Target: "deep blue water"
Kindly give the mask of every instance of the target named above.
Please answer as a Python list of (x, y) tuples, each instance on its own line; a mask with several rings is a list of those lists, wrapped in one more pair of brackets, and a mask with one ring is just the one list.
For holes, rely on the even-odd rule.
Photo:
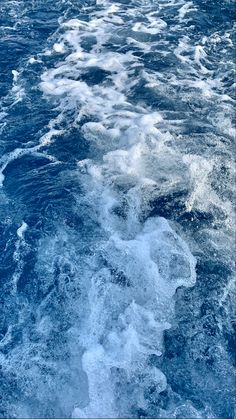
[(234, 226), (234, 133), (235, 5), (234, 1), (134, 0), (57, 0), (0, 0), (0, 265), (1, 302), (0, 321), (0, 417), (5, 418), (203, 418), (235, 418), (235, 385)]

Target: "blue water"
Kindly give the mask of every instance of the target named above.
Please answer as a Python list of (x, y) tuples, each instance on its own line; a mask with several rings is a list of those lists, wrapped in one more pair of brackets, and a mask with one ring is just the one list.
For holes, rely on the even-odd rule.
[(0, 7), (0, 249), (1, 308), (0, 315), (0, 417), (5, 418), (223, 418), (234, 418), (235, 387), (234, 226), (234, 127), (235, 5), (234, 1), (178, 0), (57, 0), (1, 0)]

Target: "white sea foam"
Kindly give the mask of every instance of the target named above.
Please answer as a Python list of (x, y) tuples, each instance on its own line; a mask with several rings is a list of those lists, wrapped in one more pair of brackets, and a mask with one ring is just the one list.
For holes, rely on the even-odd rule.
[(17, 234), (20, 239), (22, 239), (24, 235), (25, 231), (26, 231), (28, 226), (27, 223), (23, 222), (21, 226), (17, 229)]
[(17, 285), (20, 278), (22, 274), (24, 266), (24, 258), (28, 251), (28, 247), (26, 242), (24, 238), (25, 233), (28, 227), (27, 223), (23, 221), (21, 226), (18, 228), (16, 232), (17, 238), (15, 245), (15, 250), (13, 254), (13, 259), (16, 264), (14, 272), (12, 278), (12, 291), (16, 296), (17, 294)]
[[(170, 327), (174, 309), (174, 294), (178, 286), (192, 286), (195, 282), (195, 261), (187, 246), (163, 218), (153, 218), (143, 223), (139, 219), (148, 206), (149, 196), (148, 190), (157, 188), (160, 177), (181, 165), (175, 152), (170, 151), (166, 144), (173, 137), (167, 133), (163, 134), (158, 127), (164, 122), (159, 112), (152, 112), (143, 105), (134, 105), (128, 100), (127, 93), (137, 82), (134, 70), (142, 66), (132, 52), (109, 52), (104, 45), (113, 35), (116, 25), (122, 24), (121, 7), (115, 6), (92, 14), (89, 23), (74, 19), (62, 25), (65, 29), (57, 43), (57, 51), (68, 48), (67, 57), (55, 68), (43, 73), (41, 87), (45, 94), (58, 98), (62, 110), (74, 108), (75, 112), (75, 124), (79, 124), (85, 115), (95, 118), (97, 122), (86, 122), (82, 127), (82, 132), (97, 153), (97, 158), (78, 162), (78, 175), (86, 196), (78, 198), (78, 211), (83, 214), (83, 204), (94, 221), (100, 225), (100, 239), (96, 241), (96, 250), (86, 262), (80, 282), (84, 303), (88, 310), (88, 314), (81, 313), (82, 322), (77, 332), (78, 346), (82, 348), (81, 368), (87, 376), (86, 404), (78, 401), (72, 417), (123, 417), (132, 415), (133, 403), (136, 408), (145, 409), (149, 407), (144, 392), (151, 382), (159, 393), (166, 388), (166, 378), (158, 368), (149, 365), (148, 360), (150, 355), (161, 356), (163, 332)], [(148, 26), (135, 22), (133, 26), (133, 32), (156, 34), (166, 27), (166, 22), (156, 18), (151, 10), (147, 16)], [(93, 68), (108, 72), (101, 83), (88, 83), (83, 79), (83, 74)], [(82, 49), (82, 39), (91, 34), (97, 42), (88, 53)], [(181, 180), (176, 169), (176, 177), (169, 184), (170, 189)], [(118, 208), (123, 208), (124, 215), (120, 217)], [(101, 266), (100, 258), (107, 262)], [(167, 161), (162, 157), (168, 153)]]
[(156, 18), (152, 16), (148, 16), (148, 22), (149, 23), (145, 24), (141, 22), (136, 22), (134, 25), (132, 30), (135, 32), (142, 32), (147, 33), (153, 35), (157, 34), (162, 31), (162, 29), (167, 27), (167, 24), (161, 19), (156, 19)]
[(20, 74), (18, 71), (14, 70), (12, 70), (13, 79), (12, 90), (11, 88), (11, 93), (14, 98), (14, 100), (10, 107), (12, 107), (19, 102), (22, 101), (25, 94), (25, 90), (22, 86), (19, 79)]
[[(119, 237), (117, 232), (110, 236), (109, 242), (100, 243), (100, 252), (107, 261), (107, 267), (102, 267), (90, 273), (90, 284), (88, 292), (89, 314), (85, 319), (80, 330), (79, 342), (84, 349), (82, 360), (82, 366), (88, 380), (88, 392), (89, 402), (86, 407), (77, 407), (73, 413), (73, 417), (117, 417), (130, 415), (133, 403), (139, 408), (148, 408), (148, 403), (145, 399), (144, 392), (147, 387), (153, 383), (158, 393), (166, 389), (166, 378), (160, 370), (148, 365), (148, 357), (152, 355), (160, 356), (162, 352), (162, 341), (163, 331), (171, 326), (169, 322), (173, 314), (174, 306), (173, 295), (177, 287), (181, 285), (190, 286), (195, 283), (195, 261), (184, 242), (176, 235), (165, 220), (160, 218), (147, 221), (141, 231), (131, 240), (124, 240)], [(119, 390), (121, 399), (116, 397)], [(94, 266), (95, 261), (90, 262), (90, 266)], [(130, 382), (134, 383), (130, 389)]]
[(188, 2), (182, 6), (180, 7), (179, 12), (179, 17), (181, 21), (185, 18), (185, 16), (189, 14), (190, 12), (195, 11), (197, 10), (196, 6), (194, 6), (192, 1), (190, 1)]

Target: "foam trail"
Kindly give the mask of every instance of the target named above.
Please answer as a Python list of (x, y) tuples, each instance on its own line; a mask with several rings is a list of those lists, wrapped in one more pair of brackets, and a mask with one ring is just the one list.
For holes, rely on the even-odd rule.
[[(123, 23), (121, 6), (117, 4), (92, 14), (89, 23), (74, 19), (64, 24), (63, 33), (53, 48), (58, 52), (65, 53), (66, 43), (69, 47), (65, 60), (56, 68), (48, 70), (43, 74), (41, 87), (45, 94), (58, 98), (63, 112), (72, 106), (75, 111), (75, 123), (80, 124), (84, 116), (95, 117), (97, 121), (82, 123), (82, 133), (102, 158), (85, 160), (78, 163), (78, 174), (86, 196), (80, 199), (78, 211), (83, 212), (83, 204), (89, 203), (91, 216), (101, 226), (101, 234), (107, 237), (96, 243), (97, 250), (87, 263), (93, 268), (86, 270), (85, 276), (89, 313), (83, 321), (78, 334), (79, 345), (83, 348), (82, 368), (87, 378), (87, 406), (79, 405), (73, 412), (73, 417), (134, 417), (138, 409), (148, 410), (150, 404), (145, 396), (146, 388), (152, 383), (158, 393), (163, 391), (167, 385), (165, 376), (157, 367), (148, 365), (150, 356), (159, 357), (162, 353), (163, 331), (171, 327), (174, 308), (174, 295), (177, 287), (195, 285), (195, 261), (187, 246), (163, 218), (154, 218), (142, 224), (140, 217), (145, 208), (142, 195), (146, 187), (154, 188), (158, 180), (151, 168), (156, 165), (150, 159), (158, 159), (158, 152), (164, 148), (168, 135), (162, 135), (158, 127), (164, 120), (158, 112), (151, 112), (145, 107), (132, 105), (127, 96), (127, 89), (132, 88), (137, 82), (132, 74), (139, 65), (139, 61), (132, 52), (109, 52), (103, 45), (109, 40), (116, 26)], [(163, 20), (156, 21), (151, 9), (147, 17), (150, 26), (144, 28), (141, 23), (135, 23), (131, 29), (135, 32), (144, 32), (154, 35), (167, 26)], [(82, 81), (84, 72), (94, 69), (104, 72), (104, 78), (99, 85)], [(88, 53), (81, 46), (83, 38), (92, 35), (96, 38), (96, 43)]]
[(27, 229), (28, 226), (26, 222), (25, 224), (24, 220), (22, 224), (18, 229), (17, 232), (18, 237), (21, 239), (23, 238), (24, 234)]

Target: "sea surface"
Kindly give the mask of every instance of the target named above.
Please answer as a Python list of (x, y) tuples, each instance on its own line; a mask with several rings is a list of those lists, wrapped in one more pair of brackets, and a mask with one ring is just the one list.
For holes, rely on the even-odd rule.
[(0, 0), (0, 348), (0, 418), (75, 418), (234, 419), (235, 385), (235, 329), (236, 323), (234, 269), (235, 218), (234, 205), (235, 76), (235, 2), (228, 0)]

